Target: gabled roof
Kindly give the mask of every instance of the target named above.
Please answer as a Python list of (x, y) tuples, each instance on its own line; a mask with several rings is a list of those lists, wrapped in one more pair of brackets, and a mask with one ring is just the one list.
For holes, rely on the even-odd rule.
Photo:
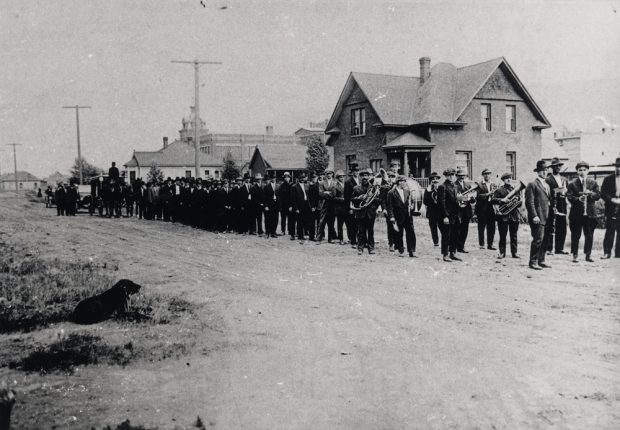
[(387, 144), (381, 147), (385, 149), (398, 148), (406, 148), (419, 147), (430, 148), (436, 146), (422, 137), (410, 132), (407, 132), (398, 137)]
[(56, 172), (52, 174), (46, 178), (42, 179), (46, 182), (50, 183), (56, 183), (61, 182), (68, 181), (71, 176), (67, 174), (68, 175), (64, 175), (57, 171)]
[[(195, 162), (195, 154), (193, 145), (183, 141), (175, 141), (168, 145), (168, 146), (157, 151), (135, 151), (131, 160), (124, 164), (125, 167), (146, 167), (151, 166), (154, 162), (159, 167), (174, 167), (193, 166)], [(222, 160), (210, 155), (200, 151), (199, 156), (201, 166), (218, 166), (222, 164)]]
[(537, 123), (533, 127), (544, 128), (550, 127), (550, 123), (505, 59), (501, 57), (473, 65), (459, 68), (447, 63), (438, 63), (432, 67), (428, 78), (421, 87), (419, 78), (415, 77), (383, 75), (352, 72), (349, 76), (326, 128), (326, 134), (332, 134), (340, 132), (335, 127), (343, 107), (351, 92), (357, 85), (379, 117), (383, 125), (405, 127), (428, 123), (451, 124), (458, 124), (459, 117), (495, 71), (499, 68), (506, 74), (537, 118)]
[[(17, 171), (16, 173), (18, 182), (26, 182), (35, 181), (39, 182), (41, 180), (36, 177), (30, 173), (25, 171)], [(7, 173), (0, 176), (0, 182), (15, 182), (15, 173)]]
[(294, 170), (306, 168), (306, 156), (307, 146), (296, 144), (292, 145), (270, 144), (257, 144), (249, 164), (253, 164), (259, 152), (266, 164), (268, 169), (289, 169)]

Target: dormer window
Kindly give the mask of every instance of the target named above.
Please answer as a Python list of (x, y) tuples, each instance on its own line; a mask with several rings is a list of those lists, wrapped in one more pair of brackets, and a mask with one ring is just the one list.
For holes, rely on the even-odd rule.
[(366, 120), (365, 115), (365, 108), (359, 108), (357, 109), (352, 109), (351, 114), (351, 136), (361, 136), (365, 135)]

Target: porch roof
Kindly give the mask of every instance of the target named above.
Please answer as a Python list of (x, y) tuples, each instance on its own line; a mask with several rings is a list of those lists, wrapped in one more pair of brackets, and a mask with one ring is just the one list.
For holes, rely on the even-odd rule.
[(408, 132), (401, 135), (387, 144), (382, 146), (383, 149), (395, 149), (418, 148), (432, 148), (436, 146), (434, 144), (419, 136), (418, 136), (411, 132)]

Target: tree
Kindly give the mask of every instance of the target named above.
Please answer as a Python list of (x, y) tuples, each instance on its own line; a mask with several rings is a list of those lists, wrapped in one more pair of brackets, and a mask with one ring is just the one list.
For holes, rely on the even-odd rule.
[(240, 176), (240, 170), (237, 166), (234, 158), (230, 150), (223, 159), (223, 165), (222, 178), (224, 179), (233, 180)]
[[(89, 163), (82, 157), (82, 167), (83, 179), (86, 183), (90, 177), (101, 175), (104, 170), (100, 168)], [(75, 183), (79, 183), (79, 177), (80, 179), (79, 170), (79, 163), (78, 158), (76, 158), (70, 172), (71, 174), (70, 182)]]
[(155, 162), (152, 162), (148, 173), (147, 174), (147, 181), (150, 182), (163, 182), (164, 180), (164, 175)]
[(321, 172), (328, 168), (329, 160), (329, 153), (326, 146), (320, 136), (316, 135), (313, 135), (308, 137), (306, 141), (307, 149), (306, 164), (308, 171)]

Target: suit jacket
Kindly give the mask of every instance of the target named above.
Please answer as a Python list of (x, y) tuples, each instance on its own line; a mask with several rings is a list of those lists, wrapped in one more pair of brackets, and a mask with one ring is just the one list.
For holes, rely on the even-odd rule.
[(478, 217), (483, 216), (487, 216), (494, 217), (494, 212), (493, 205), (491, 202), (494, 192), (498, 188), (492, 183), (488, 183), (490, 184), (482, 182), (478, 183), (479, 187), (476, 199), (475, 209), (475, 213)]
[(426, 217), (430, 219), (438, 219), (442, 218), (442, 213), (439, 204), (438, 200), (437, 189), (431, 190), (430, 186), (425, 189), (423, 198), (423, 202), (426, 207)]
[[(472, 196), (470, 199), (463, 202), (464, 206), (459, 208), (458, 212), (460, 221), (467, 221), (471, 219), (473, 215), (473, 211), (471, 203), (475, 201), (475, 198)], [(457, 193), (462, 193), (472, 188), (469, 184), (468, 186), (463, 180), (463, 183), (456, 182), (455, 185)]]
[(329, 184), (327, 179), (320, 182), (319, 185), (319, 199), (324, 200), (326, 205), (332, 205), (332, 202), (334, 194), (334, 188), (337, 182), (335, 179), (331, 179), (331, 184)]
[(601, 188), (601, 196), (605, 203), (605, 217), (610, 218), (619, 212), (618, 206), (610, 201), (617, 196), (616, 181), (615, 172), (613, 174), (606, 176), (603, 181)]
[(438, 186), (437, 195), (440, 218), (448, 218), (451, 225), (454, 224), (458, 218), (459, 207), (456, 196), (457, 192), (455, 184), (447, 180)]
[(557, 212), (565, 214), (567, 213), (567, 207), (566, 196), (563, 197), (555, 193), (554, 189), (563, 187), (562, 186), (567, 187), (567, 183), (566, 179), (562, 178), (563, 184), (558, 184), (554, 176), (549, 174), (545, 180), (545, 182), (549, 185), (551, 192), (551, 207), (555, 209)]
[[(576, 178), (571, 181), (567, 187), (567, 198), (571, 203), (571, 207), (569, 215), (569, 219), (574, 219), (583, 216), (584, 208), (583, 202), (579, 200), (579, 196), (580, 192), (584, 191), (580, 178)], [(595, 200), (596, 201), (600, 199), (600, 192), (599, 187), (596, 181), (587, 177), (585, 180), (585, 190), (593, 192), (587, 198), (586, 214), (590, 218), (596, 218)]]
[(263, 200), (265, 208), (269, 208), (270, 211), (275, 211), (279, 210), (280, 204), (280, 200), (278, 188), (269, 181), (263, 188)]
[(247, 210), (251, 208), (253, 204), (251, 194), (251, 186), (247, 188), (244, 182), (240, 187), (237, 194), (238, 200), (238, 207)]
[[(377, 209), (380, 203), (380, 198), (381, 197), (377, 196), (370, 205), (363, 209), (354, 211), (355, 218), (360, 219), (375, 219)], [(362, 196), (366, 194), (370, 185), (364, 186), (361, 184), (353, 188), (351, 199), (355, 207), (358, 207)]]
[[(522, 202), (520, 199), (520, 193), (516, 194), (518, 195), (512, 196), (519, 198), (519, 202), (516, 208), (507, 215), (502, 215), (496, 214), (496, 220), (504, 222), (520, 222), (520, 217), (518, 208), (522, 206)], [(502, 199), (515, 189), (512, 185), (508, 187), (506, 185), (502, 185), (502, 186), (496, 189), (493, 195), (491, 202), (494, 205), (499, 205), (503, 204)]]
[(540, 219), (540, 224), (545, 225), (549, 216), (550, 211), (551, 199), (550, 194), (541, 183), (541, 182), (538, 178), (526, 185), (525, 200), (528, 217), (528, 222), (532, 223), (534, 218), (537, 217)]
[(348, 213), (348, 207), (345, 202), (344, 193), (345, 188), (345, 184), (337, 181), (333, 189), (334, 190), (333, 203), (334, 209), (334, 213), (339, 216), (343, 215)]
[[(298, 183), (293, 186), (291, 191), (291, 195), (293, 211), (299, 210), (301, 214), (302, 212), (310, 212), (312, 207), (310, 200), (310, 185), (306, 183), (304, 184)], [(305, 191), (305, 198), (304, 193), (302, 190), (302, 186)]]
[(344, 184), (344, 195), (345, 205), (348, 210), (353, 190), (359, 184), (355, 182), (354, 177), (350, 177), (352, 178), (347, 179)]
[(308, 186), (308, 190), (309, 194), (308, 195), (310, 202), (311, 208), (315, 208), (316, 209), (319, 205), (319, 184), (317, 183), (311, 184), (313, 183), (309, 183)]
[(283, 181), (279, 186), (277, 190), (278, 195), (282, 209), (288, 211), (288, 208), (291, 207), (291, 192), (293, 185), (289, 182)]
[(386, 203), (388, 216), (388, 219), (395, 218), (398, 225), (402, 225), (410, 219), (408, 204), (410, 191), (407, 189), (402, 190), (404, 201), (402, 201), (396, 186), (387, 193)]

